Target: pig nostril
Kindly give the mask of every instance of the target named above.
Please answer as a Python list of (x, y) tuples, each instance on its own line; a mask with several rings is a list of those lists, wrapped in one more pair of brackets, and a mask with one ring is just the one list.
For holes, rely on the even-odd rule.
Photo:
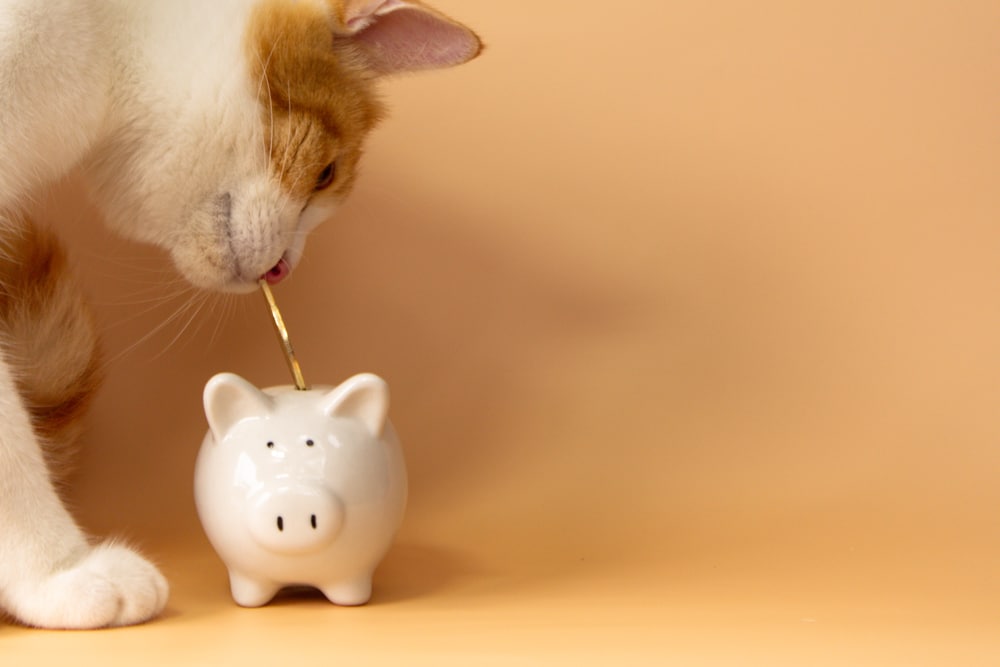
[(278, 516), (277, 519), (277, 527), (279, 531), (283, 531), (284, 524), (282, 516)]
[(313, 529), (317, 529), (317, 518), (315, 514), (314, 514), (312, 515), (311, 516), (311, 525)]

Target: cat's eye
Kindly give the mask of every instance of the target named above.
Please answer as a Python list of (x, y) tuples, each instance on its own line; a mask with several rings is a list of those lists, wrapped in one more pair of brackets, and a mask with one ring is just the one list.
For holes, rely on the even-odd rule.
[(330, 186), (334, 180), (336, 175), (336, 163), (332, 162), (325, 167), (320, 173), (316, 181), (315, 190), (318, 191), (322, 190)]

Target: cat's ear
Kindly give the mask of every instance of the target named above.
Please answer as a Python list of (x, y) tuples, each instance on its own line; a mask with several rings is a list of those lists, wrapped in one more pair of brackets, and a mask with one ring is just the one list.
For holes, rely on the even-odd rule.
[(203, 400), (206, 417), (216, 442), (222, 441), (233, 425), (245, 418), (266, 415), (273, 409), (274, 399), (258, 389), (252, 384), (234, 373), (220, 373), (211, 378), (204, 389)]
[(342, 0), (342, 11), (335, 27), (340, 39), (347, 40), (356, 46), (368, 69), (379, 75), (447, 67), (463, 63), (477, 56), (482, 49), (481, 40), (468, 27), (415, 0)]
[(380, 437), (387, 419), (389, 403), (389, 391), (385, 381), (373, 374), (359, 374), (349, 379), (331, 391), (323, 398), (322, 407), (323, 413), (331, 417), (344, 417), (360, 420), (375, 437)]

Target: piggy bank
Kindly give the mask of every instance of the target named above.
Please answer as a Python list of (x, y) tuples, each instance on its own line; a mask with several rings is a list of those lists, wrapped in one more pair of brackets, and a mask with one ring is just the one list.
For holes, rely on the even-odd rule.
[(400, 444), (388, 419), (388, 387), (381, 378), (368, 374), (356, 375), (339, 386), (299, 390), (289, 385), (261, 390), (235, 374), (224, 373), (214, 376), (204, 388), (204, 405), (209, 428), (196, 462), (195, 497), (198, 514), (207, 537), (228, 569), (232, 596), (239, 605), (251, 607), (267, 604), (282, 587), (303, 585), (318, 588), (333, 604), (360, 605), (371, 597), (373, 571), (387, 551), (402, 520), (406, 502), (407, 478)]

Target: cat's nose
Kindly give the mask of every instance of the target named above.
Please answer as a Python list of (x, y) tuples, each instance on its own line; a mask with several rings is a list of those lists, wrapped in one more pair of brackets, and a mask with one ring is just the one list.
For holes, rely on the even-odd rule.
[(283, 257), (279, 262), (261, 277), (270, 285), (276, 285), (286, 278), (291, 273), (291, 268), (285, 259)]

